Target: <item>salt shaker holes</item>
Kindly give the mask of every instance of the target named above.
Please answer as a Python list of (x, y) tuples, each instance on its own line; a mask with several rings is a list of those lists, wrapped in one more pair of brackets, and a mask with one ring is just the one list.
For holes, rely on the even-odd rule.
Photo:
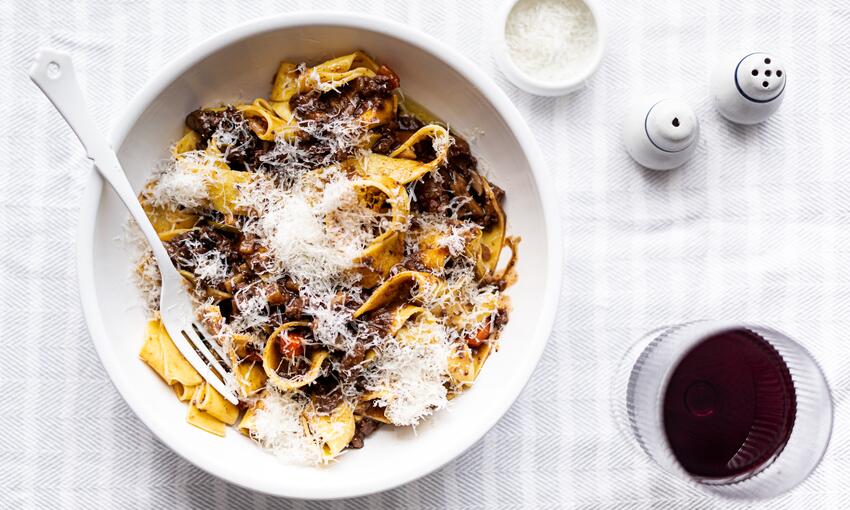
[(711, 88), (715, 104), (719, 112), (730, 121), (741, 124), (754, 124), (764, 121), (778, 109), (784, 97), (786, 77), (780, 61), (775, 56), (760, 52), (731, 54), (716, 65), (712, 75)]

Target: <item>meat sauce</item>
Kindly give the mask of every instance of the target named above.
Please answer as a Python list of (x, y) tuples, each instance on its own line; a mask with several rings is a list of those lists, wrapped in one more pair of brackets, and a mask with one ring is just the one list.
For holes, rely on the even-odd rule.
[[(306, 304), (295, 283), (287, 278), (271, 281), (262, 280), (268, 258), (263, 247), (253, 237), (221, 228), (214, 214), (200, 220), (195, 228), (164, 243), (177, 269), (194, 272), (198, 258), (214, 251), (221, 255), (229, 270), (224, 281), (201, 281), (210, 289), (218, 291), (219, 307), (227, 320), (235, 319), (256, 295), (263, 294), (267, 303), (270, 329), (290, 321), (313, 320), (305, 311)], [(412, 211), (455, 217), (459, 220), (469, 220), (485, 230), (498, 220), (497, 206), (485, 190), (485, 178), (477, 172), (478, 163), (464, 139), (454, 134), (446, 164), (412, 184)], [(200, 136), (199, 150), (217, 141), (214, 136), (221, 128), (230, 133), (228, 146), (218, 146), (231, 169), (239, 171), (274, 171), (274, 142), (263, 141), (250, 129), (243, 129), (256, 119), (248, 119), (236, 108), (229, 107), (222, 109), (198, 109), (186, 116), (185, 125)], [(290, 106), (299, 122), (325, 123), (340, 114), (355, 117), (392, 99), (399, 84), (399, 77), (387, 66), (381, 66), (374, 77), (358, 77), (336, 91), (320, 93), (316, 90), (292, 96)], [(372, 152), (388, 155), (425, 124), (414, 116), (399, 111), (390, 121), (373, 130)], [(313, 404), (320, 413), (331, 412), (342, 400), (338, 379), (326, 375), (319, 378), (311, 391)], [(339, 378), (356, 382), (367, 353), (366, 343), (358, 343), (342, 355)], [(301, 149), (340, 162), (352, 154), (331, 153), (331, 148), (308, 135), (302, 135), (293, 142)], [(284, 356), (301, 360), (288, 369), (300, 368), (310, 351), (309, 342), (296, 334), (296, 341), (280, 342), (279, 348)], [(361, 448), (365, 439), (381, 424), (368, 418), (361, 418), (349, 448)], [(414, 145), (413, 150), (418, 161), (431, 161), (436, 155), (429, 139)], [(371, 317), (370, 323), (380, 334), (387, 328), (389, 317)], [(502, 202), (505, 193), (490, 182), (496, 201)], [(339, 306), (349, 306), (342, 295)]]

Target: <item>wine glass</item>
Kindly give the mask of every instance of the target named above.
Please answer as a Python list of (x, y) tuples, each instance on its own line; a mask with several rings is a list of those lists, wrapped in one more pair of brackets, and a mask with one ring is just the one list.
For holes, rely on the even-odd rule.
[(754, 324), (704, 320), (670, 326), (652, 331), (631, 348), (624, 357), (613, 386), (613, 401), (615, 417), (624, 434), (664, 469), (719, 495), (740, 499), (769, 498), (787, 491), (805, 480), (822, 458), (831, 434), (833, 409), (830, 392), (822, 372), (808, 351), (789, 337), (769, 327)]

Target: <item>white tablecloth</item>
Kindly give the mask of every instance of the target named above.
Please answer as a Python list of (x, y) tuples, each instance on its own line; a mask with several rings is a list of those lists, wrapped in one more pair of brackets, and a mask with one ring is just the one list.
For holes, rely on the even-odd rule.
[[(25, 75), (32, 55), (39, 45), (54, 46), (72, 52), (91, 108), (104, 128), (161, 65), (208, 36), (248, 19), (289, 10), (327, 8), (385, 15), (434, 35), (473, 59), (505, 89), (531, 125), (549, 161), (559, 197), (564, 238), (565, 268), (559, 315), (545, 355), (525, 392), (497, 427), (459, 459), (431, 476), (386, 493), (349, 501), (326, 503), (328, 508), (629, 507), (730, 507), (664, 474), (642, 456), (628, 450), (609, 416), (608, 381), (625, 347), (654, 326), (701, 317), (762, 320), (796, 337), (817, 356), (832, 386), (837, 411), (833, 439), (825, 459), (807, 483), (769, 504), (773, 508), (835, 507), (850, 500), (850, 344), (844, 327), (850, 327), (850, 254), (850, 148), (848, 84), (850, 70), (850, 9), (845, 1), (599, 0), (608, 23), (608, 56), (587, 90), (551, 100), (529, 96), (510, 85), (495, 67), (486, 34), (495, 18), (494, 4), (484, 1), (264, 1), (236, 2), (99, 0), (75, 2), (0, 1), (0, 148), (0, 350), (0, 507), (175, 508), (224, 508), (245, 503), (254, 508), (301, 508), (313, 505), (267, 497), (225, 483), (188, 464), (157, 441), (127, 407), (110, 384), (93, 350), (78, 302), (74, 247), (77, 213), (89, 164), (69, 129)], [(631, 162), (620, 144), (622, 108), (633, 93), (677, 91), (695, 106), (702, 125), (702, 139), (694, 162), (667, 175), (640, 170)], [(710, 64), (721, 49), (732, 48), (771, 50), (785, 59), (789, 80), (786, 100), (776, 116), (763, 125), (745, 128), (725, 123), (710, 105), (708, 86)]]

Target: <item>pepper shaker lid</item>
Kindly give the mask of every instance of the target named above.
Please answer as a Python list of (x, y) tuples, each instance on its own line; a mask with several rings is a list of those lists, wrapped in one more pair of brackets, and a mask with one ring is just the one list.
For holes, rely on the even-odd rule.
[(711, 80), (712, 94), (718, 111), (730, 121), (741, 124), (754, 124), (764, 121), (778, 109), (784, 97), (787, 75), (784, 64), (775, 56), (764, 52), (737, 53), (719, 62), (715, 67)]
[(748, 98), (756, 102), (768, 102), (777, 98), (784, 90), (786, 77), (783, 66), (777, 61), (776, 57), (763, 53), (753, 53), (744, 57), (737, 66), (735, 78), (741, 93)]

